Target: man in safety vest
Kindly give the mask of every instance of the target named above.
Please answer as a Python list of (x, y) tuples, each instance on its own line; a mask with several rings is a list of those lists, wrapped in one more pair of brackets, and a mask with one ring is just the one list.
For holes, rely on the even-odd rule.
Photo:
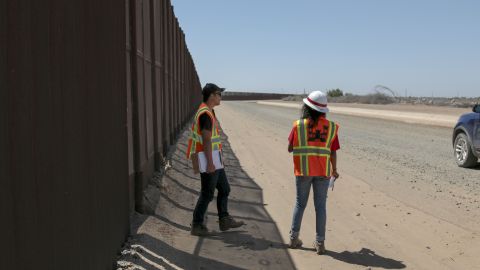
[(302, 118), (294, 122), (289, 139), (288, 151), (293, 152), (294, 172), (296, 179), (296, 200), (290, 234), (290, 248), (297, 248), (301, 247), (303, 243), (299, 238), (299, 234), (303, 215), (308, 199), (311, 187), (313, 187), (314, 204), (316, 213), (316, 239), (314, 245), (318, 254), (325, 254), (326, 203), (330, 177), (338, 178), (336, 152), (340, 147), (338, 140), (338, 130), (339, 126), (333, 122), (326, 119), (326, 113), (328, 112), (326, 95), (320, 91), (314, 91), (307, 96), (303, 101)]
[(192, 235), (201, 236), (205, 236), (209, 233), (207, 228), (204, 224), (204, 217), (210, 202), (214, 198), (215, 187), (218, 191), (217, 200), (217, 207), (219, 219), (219, 227), (221, 231), (242, 226), (244, 223), (233, 219), (228, 212), (228, 197), (230, 190), (229, 183), (223, 168), (222, 153), (222, 145), (220, 140), (219, 125), (213, 107), (220, 105), (221, 98), (221, 94), (225, 89), (211, 83), (207, 83), (202, 90), (203, 101), (198, 110), (191, 128), (187, 152), (187, 159), (192, 159), (192, 163), (195, 173), (200, 172), (201, 180), (201, 192), (194, 210), (191, 232)]

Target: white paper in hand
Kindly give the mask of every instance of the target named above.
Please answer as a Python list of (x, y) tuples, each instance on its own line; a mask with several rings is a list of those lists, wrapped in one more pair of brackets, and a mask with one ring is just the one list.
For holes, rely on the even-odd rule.
[(337, 179), (333, 176), (332, 176), (329, 181), (329, 189), (330, 187), (333, 191), (335, 180)]
[[(212, 152), (213, 166), (214, 164), (216, 170), (223, 168), (224, 168), (223, 163), (221, 151), (217, 150), (213, 150)], [(205, 173), (207, 170), (207, 160), (206, 156), (204, 152), (198, 152), (198, 155), (199, 169), (201, 173)]]

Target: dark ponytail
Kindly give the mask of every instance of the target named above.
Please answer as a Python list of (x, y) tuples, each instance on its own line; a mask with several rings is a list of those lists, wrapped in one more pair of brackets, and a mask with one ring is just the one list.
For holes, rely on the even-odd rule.
[(320, 117), (324, 117), (325, 115), (325, 113), (317, 111), (311, 108), (305, 104), (303, 104), (302, 110), (302, 114), (301, 118), (304, 119), (310, 119), (312, 124), (317, 122)]
[(313, 134), (315, 127), (318, 123), (318, 119), (325, 116), (325, 113), (317, 111), (304, 104), (302, 108), (302, 119), (308, 119), (308, 125), (307, 129), (308, 131), (309, 137)]

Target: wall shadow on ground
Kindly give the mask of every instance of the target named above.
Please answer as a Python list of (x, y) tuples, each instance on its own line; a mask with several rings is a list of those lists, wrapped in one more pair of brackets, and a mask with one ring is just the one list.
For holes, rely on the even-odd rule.
[[(187, 144), (188, 132), (186, 129), (181, 135), (174, 151), (169, 154), (170, 166), (158, 183), (153, 184), (159, 188), (159, 198), (154, 215), (138, 215), (132, 229), (135, 233), (126, 245), (138, 245), (163, 258), (161, 259), (147, 252), (146, 260), (137, 254), (146, 254), (139, 248), (126, 248), (124, 254), (118, 261), (140, 265), (146, 269), (160, 269), (158, 265), (167, 268), (164, 259), (179, 267), (186, 269), (295, 269), (294, 265), (278, 229), (275, 223), (265, 208), (262, 190), (243, 169), (238, 159), (233, 152), (225, 134), (222, 138), (226, 174), (232, 187), (229, 199), (229, 213), (237, 219), (245, 221), (246, 225), (240, 228), (224, 232), (220, 232), (217, 219), (216, 196), (210, 204), (206, 217), (205, 223), (212, 232), (212, 236), (204, 237), (190, 236), (190, 225), (193, 213), (200, 189), (200, 176), (193, 174), (190, 162), (185, 159)], [(157, 266), (147, 262), (152, 260)]]

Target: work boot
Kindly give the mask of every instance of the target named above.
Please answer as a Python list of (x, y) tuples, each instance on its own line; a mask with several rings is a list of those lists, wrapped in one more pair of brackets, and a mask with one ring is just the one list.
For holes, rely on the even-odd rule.
[(206, 226), (202, 224), (192, 224), (191, 233), (191, 235), (198, 236), (208, 236), (209, 234), (209, 232)]
[(313, 246), (314, 244), (314, 248), (315, 248), (318, 255), (322, 255), (326, 253), (325, 245), (324, 241), (314, 241)]
[(220, 218), (219, 221), (219, 227), (221, 231), (225, 231), (230, 229), (233, 228), (237, 228), (245, 224), (243, 221), (236, 221), (233, 217), (229, 216), (225, 216), (227, 217)]
[(291, 238), (290, 241), (289, 248), (294, 249), (300, 248), (303, 244), (303, 242), (297, 237), (295, 238)]

